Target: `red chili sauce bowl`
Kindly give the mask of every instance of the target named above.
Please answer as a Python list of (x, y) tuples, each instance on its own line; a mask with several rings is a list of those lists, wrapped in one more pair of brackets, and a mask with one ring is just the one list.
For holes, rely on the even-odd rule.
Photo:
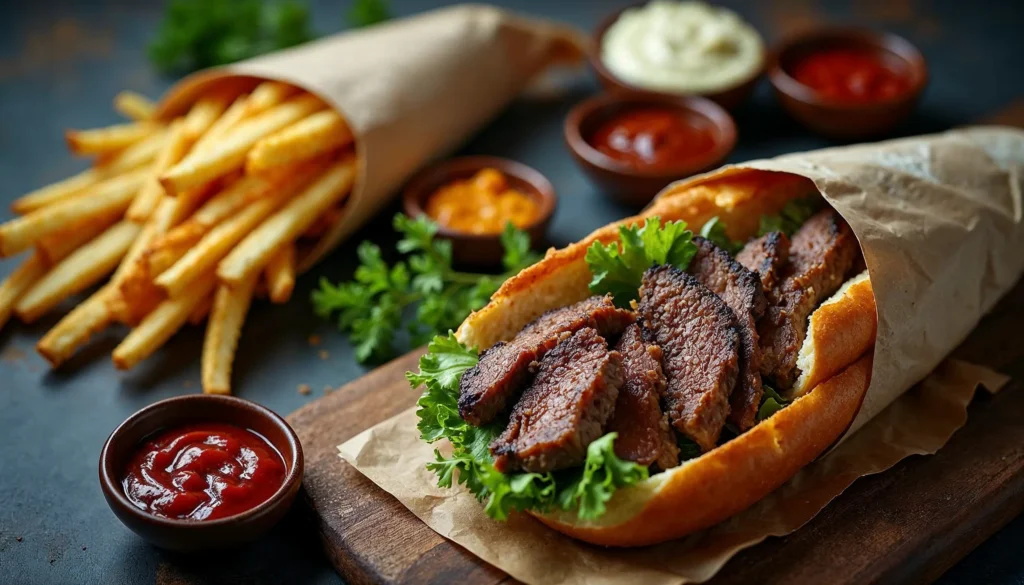
[(876, 136), (890, 130), (911, 113), (927, 83), (927, 67), (923, 56), (911, 43), (896, 35), (857, 29), (829, 28), (802, 34), (781, 42), (769, 57), (768, 70), (769, 78), (780, 101), (789, 114), (812, 130), (829, 137), (844, 139), (857, 139)]
[(736, 144), (736, 128), (731, 116), (720, 106), (705, 98), (607, 94), (589, 99), (574, 107), (566, 119), (564, 126), (565, 139), (575, 159), (590, 178), (612, 197), (627, 205), (641, 206), (651, 201), (658, 192), (672, 182), (720, 166)]
[(301, 485), (303, 458), (299, 440), (285, 421), (271, 411), (252, 402), (228, 396), (190, 395), (160, 401), (132, 415), (111, 434), (102, 450), (98, 473), (104, 496), (113, 511), (126, 526), (159, 548), (188, 552), (230, 548), (259, 537), (280, 520), (288, 510)]

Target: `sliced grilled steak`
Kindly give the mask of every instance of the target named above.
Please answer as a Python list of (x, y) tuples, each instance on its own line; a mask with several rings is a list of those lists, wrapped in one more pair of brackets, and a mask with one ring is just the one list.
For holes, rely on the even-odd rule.
[(579, 465), (584, 462), (588, 445), (602, 435), (602, 430), (611, 416), (622, 381), (621, 354), (608, 350), (606, 342), (593, 328), (584, 328), (572, 334), (545, 355), (539, 364), (536, 377), (513, 409), (507, 428), (489, 447), (495, 458), (495, 467), (502, 472), (519, 469), (541, 473)]
[(460, 385), (459, 410), (463, 419), (477, 426), (487, 423), (506, 408), (510, 399), (514, 399), (529, 380), (531, 363), (539, 360), (558, 343), (561, 337), (587, 327), (596, 328), (602, 335), (613, 336), (620, 334), (634, 320), (633, 313), (615, 307), (610, 296), (595, 296), (575, 304), (546, 312), (528, 325), (510, 342), (499, 342), (483, 353), (478, 363), (463, 375)]
[(634, 324), (627, 328), (614, 349), (622, 355), (623, 380), (607, 431), (619, 433), (614, 444), (616, 454), (621, 458), (647, 466), (656, 463), (660, 469), (668, 469), (678, 465), (678, 447), (668, 421), (660, 406), (660, 398), (666, 387), (666, 380), (661, 368), (662, 350), (657, 346), (646, 343), (642, 338), (639, 326)]
[(805, 337), (809, 317), (820, 302), (834, 293), (841, 285), (860, 253), (859, 246), (854, 235), (847, 224), (834, 210), (826, 209), (814, 215), (793, 236), (790, 249), (789, 262), (782, 271), (780, 280), (772, 293), (773, 302), (758, 325), (762, 354), (762, 373), (773, 378), (778, 387), (782, 389), (791, 387), (799, 373), (796, 367), (797, 356)]
[(755, 424), (762, 394), (762, 383), (760, 371), (760, 353), (756, 323), (764, 314), (767, 304), (758, 275), (731, 258), (727, 252), (702, 237), (696, 237), (692, 240), (698, 248), (688, 270), (698, 281), (722, 299), (734, 314), (738, 328), (740, 357), (737, 383), (730, 397), (730, 412), (728, 420), (742, 431), (749, 429)]
[(663, 351), (662, 366), (667, 379), (667, 386), (664, 398), (669, 418), (675, 428), (694, 441), (705, 451), (714, 448), (729, 411), (729, 397), (736, 381), (739, 364), (739, 336), (733, 313), (722, 300), (693, 277), (674, 267), (665, 265), (649, 269), (643, 277), (638, 313), (646, 340), (659, 344)]
[(788, 260), (790, 247), (790, 240), (783, 232), (770, 232), (747, 243), (743, 249), (736, 255), (736, 260), (745, 267), (758, 273), (761, 281), (764, 293), (770, 296), (771, 292), (778, 283), (780, 278), (780, 273)]

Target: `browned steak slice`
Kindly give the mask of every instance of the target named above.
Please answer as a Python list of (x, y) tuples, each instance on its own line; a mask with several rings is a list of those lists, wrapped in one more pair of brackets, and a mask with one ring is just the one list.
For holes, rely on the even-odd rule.
[(826, 209), (813, 216), (794, 234), (790, 249), (789, 262), (781, 273), (781, 277), (772, 294), (773, 302), (758, 325), (762, 354), (762, 373), (773, 378), (779, 389), (790, 388), (799, 373), (796, 367), (797, 356), (805, 337), (809, 317), (820, 302), (833, 294), (841, 285), (860, 253), (859, 245), (849, 226), (834, 210)]
[(737, 255), (736, 260), (745, 267), (758, 273), (765, 293), (768, 296), (779, 281), (781, 271), (788, 261), (790, 246), (790, 239), (782, 232), (770, 232), (748, 242), (745, 246)]
[(664, 398), (669, 419), (675, 428), (694, 441), (706, 452), (715, 446), (729, 411), (729, 397), (735, 384), (739, 367), (739, 337), (734, 314), (721, 299), (690, 275), (672, 266), (665, 265), (649, 269), (643, 276), (638, 313), (645, 338), (661, 347), (663, 352), (662, 367), (667, 379), (667, 386)]
[(698, 281), (722, 299), (734, 314), (738, 328), (740, 353), (738, 381), (730, 397), (730, 412), (728, 420), (741, 431), (749, 429), (755, 424), (762, 394), (762, 383), (760, 371), (760, 353), (756, 323), (763, 315), (767, 304), (758, 275), (731, 258), (727, 252), (702, 237), (695, 237), (693, 241), (698, 249), (688, 270)]
[(596, 328), (602, 335), (617, 336), (635, 319), (632, 313), (615, 307), (610, 296), (594, 296), (573, 305), (546, 312), (528, 325), (510, 341), (497, 343), (482, 354), (478, 364), (465, 373), (460, 381), (459, 411), (464, 420), (478, 426), (486, 423), (505, 410), (510, 400), (515, 398), (531, 376), (530, 364), (539, 360), (559, 342), (560, 337), (587, 327)]
[(678, 447), (667, 418), (660, 406), (660, 398), (666, 387), (666, 380), (661, 367), (662, 352), (660, 348), (643, 340), (639, 326), (634, 324), (627, 328), (615, 347), (622, 357), (623, 381), (607, 431), (618, 433), (614, 446), (616, 454), (621, 458), (647, 466), (656, 463), (660, 469), (668, 469), (678, 465)]
[(503, 472), (520, 469), (540, 473), (576, 466), (584, 462), (588, 445), (600, 436), (613, 411), (622, 380), (621, 354), (608, 350), (606, 340), (593, 328), (584, 328), (572, 334), (545, 355), (539, 364), (536, 377), (513, 409), (507, 428), (490, 446), (496, 469)]

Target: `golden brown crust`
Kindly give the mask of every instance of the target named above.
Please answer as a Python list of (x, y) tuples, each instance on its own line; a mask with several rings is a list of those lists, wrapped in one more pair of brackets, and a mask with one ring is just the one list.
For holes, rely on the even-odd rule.
[[(845, 287), (811, 316), (806, 380), (800, 388), (803, 395), (792, 404), (735, 439), (673, 469), (655, 475), (640, 484), (617, 492), (609, 503), (607, 512), (595, 521), (580, 521), (572, 511), (539, 516), (542, 522), (566, 534), (596, 544), (611, 546), (642, 546), (676, 538), (713, 525), (746, 508), (781, 485), (841, 436), (858, 411), (870, 379), (875, 323), (874, 299), (866, 276)], [(586, 299), (590, 274), (584, 260), (586, 249), (595, 241), (606, 243), (618, 239), (618, 226), (638, 223), (656, 214), (664, 221), (685, 220), (695, 231), (712, 217), (718, 216), (732, 239), (745, 240), (755, 235), (761, 215), (779, 211), (788, 201), (816, 193), (809, 180), (794, 175), (763, 171), (728, 169), (697, 185), (683, 184), (670, 188), (641, 214), (598, 229), (583, 240), (560, 250), (549, 250), (543, 260), (506, 281), (487, 306), (469, 316), (456, 332), (460, 342), (483, 349), (514, 336), (524, 325), (547, 310)]]
[(812, 461), (841, 435), (858, 410), (870, 379), (872, 356), (870, 351), (838, 375), (819, 385), (811, 392), (735, 439), (678, 467), (654, 476), (644, 484), (617, 493), (609, 503), (608, 512), (595, 522), (578, 521), (573, 511), (536, 517), (550, 527), (578, 539), (605, 546), (643, 546), (671, 540), (714, 525), (753, 504), (787, 481), (800, 469)]

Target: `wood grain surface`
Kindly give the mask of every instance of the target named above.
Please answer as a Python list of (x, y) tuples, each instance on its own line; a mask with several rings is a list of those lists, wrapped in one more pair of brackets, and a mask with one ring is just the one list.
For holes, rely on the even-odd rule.
[[(786, 537), (772, 538), (735, 556), (710, 583), (930, 583), (1024, 509), (1024, 393), (1020, 387), (1024, 374), (1024, 345), (1018, 341), (1024, 322), (1024, 283), (1019, 283), (952, 355), (1012, 375), (1013, 381), (995, 397), (980, 392), (970, 407), (968, 421), (935, 456), (912, 456), (883, 474), (860, 479), (800, 530)], [(339, 458), (335, 447), (361, 431), (412, 406), (417, 397), (404, 378), (404, 372), (415, 367), (420, 352), (414, 352), (393, 361), (292, 414), (288, 419), (301, 437), (306, 458), (305, 499), (316, 518), (324, 548), (331, 562), (348, 583), (457, 583), (461, 585), (496, 584), (513, 579), (433, 532), (398, 502)], [(1024, 126), (1024, 102), (1018, 102), (985, 122)]]

